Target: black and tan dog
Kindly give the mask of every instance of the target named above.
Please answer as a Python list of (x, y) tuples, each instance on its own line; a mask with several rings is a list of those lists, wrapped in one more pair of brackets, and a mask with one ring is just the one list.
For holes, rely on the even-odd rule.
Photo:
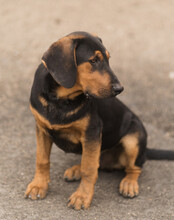
[[(51, 147), (53, 142), (66, 152), (78, 153), (82, 153), (81, 164), (73, 166), (65, 171), (64, 179), (70, 181), (82, 179), (76, 192), (71, 195), (68, 206), (74, 207), (74, 209), (89, 208), (94, 192), (94, 186), (96, 182), (98, 174), (98, 168), (105, 169), (111, 169), (125, 168), (126, 175), (120, 184), (119, 192), (124, 196), (133, 198), (138, 195), (139, 191), (138, 182), (138, 178), (141, 172), (141, 168), (145, 160), (147, 135), (145, 129), (137, 116), (133, 113), (123, 104), (119, 100), (114, 97), (124, 90), (114, 73), (109, 66), (109, 53), (103, 45), (101, 39), (94, 35), (89, 34), (85, 32), (75, 32), (53, 43), (43, 56), (42, 62), (37, 69), (31, 93), (30, 104), (31, 109), (36, 121), (37, 150), (36, 171), (35, 176), (32, 182), (28, 185), (25, 196), (33, 199), (44, 198), (46, 195), (50, 178), (49, 172), (50, 168), (50, 157)], [(158, 157), (160, 159), (161, 153)]]

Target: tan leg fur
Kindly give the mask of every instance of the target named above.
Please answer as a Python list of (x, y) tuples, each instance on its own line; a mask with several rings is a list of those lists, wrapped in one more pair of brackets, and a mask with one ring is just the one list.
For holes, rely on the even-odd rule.
[(43, 199), (46, 195), (48, 188), (48, 184), (50, 180), (50, 154), (51, 150), (52, 142), (50, 138), (41, 127), (37, 126), (36, 130), (37, 144), (36, 164), (36, 169), (34, 178), (30, 184), (29, 184), (25, 193), (25, 197), (27, 198), (27, 197), (32, 199), (35, 200), (41, 198), (39, 199)]
[(69, 199), (68, 207), (73, 207), (77, 210), (81, 210), (79, 209), (84, 208), (86, 209), (90, 206), (93, 196), (94, 192), (94, 188), (98, 175), (99, 159), (100, 155), (101, 141), (92, 142), (88, 143), (87, 144), (85, 140), (82, 140), (82, 147), (83, 149), (81, 163), (80, 171), (81, 175), (81, 181), (79, 186), (77, 190), (73, 193)]
[(139, 191), (138, 178), (141, 172), (141, 171), (140, 167), (135, 166), (135, 162), (138, 154), (138, 134), (136, 133), (134, 134), (129, 134), (122, 138), (121, 142), (123, 146), (124, 150), (124, 152), (122, 156), (125, 157), (126, 161), (125, 168), (126, 166), (125, 172), (126, 170), (126, 175), (121, 182), (119, 191), (123, 196), (132, 198), (138, 195), (139, 193)]

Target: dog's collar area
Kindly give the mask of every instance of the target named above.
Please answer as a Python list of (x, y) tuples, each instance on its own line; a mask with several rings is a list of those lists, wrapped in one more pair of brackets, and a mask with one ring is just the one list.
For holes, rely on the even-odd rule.
[(89, 93), (86, 92), (85, 95), (88, 100), (90, 95), (89, 94)]

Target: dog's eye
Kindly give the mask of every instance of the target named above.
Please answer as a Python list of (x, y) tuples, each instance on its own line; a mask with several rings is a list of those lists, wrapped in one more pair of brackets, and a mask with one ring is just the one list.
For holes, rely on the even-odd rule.
[(94, 64), (98, 62), (99, 62), (99, 58), (97, 57), (93, 58), (91, 61), (90, 59), (90, 63)]

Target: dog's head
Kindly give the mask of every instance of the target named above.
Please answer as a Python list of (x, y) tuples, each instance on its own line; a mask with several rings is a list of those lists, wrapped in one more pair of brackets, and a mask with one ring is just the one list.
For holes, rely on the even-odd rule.
[(42, 61), (56, 82), (62, 86), (67, 89), (71, 88), (76, 84), (78, 84), (83, 92), (93, 96), (103, 98), (117, 95), (118, 94), (123, 91), (123, 87), (120, 84), (117, 78), (111, 69), (109, 65), (109, 54), (103, 45), (101, 39), (95, 35), (92, 35), (85, 32), (75, 32), (63, 38), (52, 44), (48, 50), (43, 54)]

